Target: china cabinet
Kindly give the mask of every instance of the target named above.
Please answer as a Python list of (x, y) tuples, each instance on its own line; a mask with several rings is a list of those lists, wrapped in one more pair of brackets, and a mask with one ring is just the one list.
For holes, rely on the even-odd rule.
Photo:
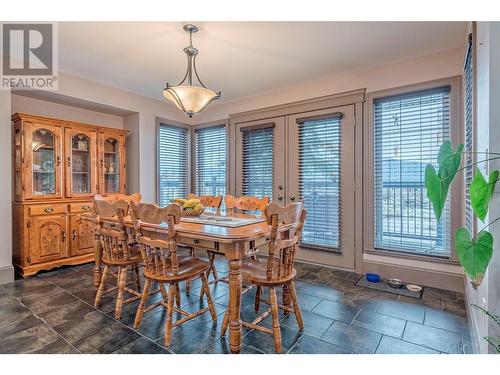
[(125, 194), (125, 130), (115, 129), (44, 117), (17, 113), (12, 116), (13, 128), (13, 172), (14, 176), (13, 231), (13, 264), (23, 276), (32, 275), (39, 271), (63, 265), (84, 263), (93, 260), (94, 230), (90, 222), (80, 219), (92, 210), (92, 196), (97, 193), (102, 195)]

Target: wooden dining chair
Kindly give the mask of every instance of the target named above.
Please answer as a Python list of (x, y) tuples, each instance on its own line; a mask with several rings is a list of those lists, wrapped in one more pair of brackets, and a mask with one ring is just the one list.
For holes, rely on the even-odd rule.
[[(284, 207), (274, 203), (269, 204), (265, 210), (266, 220), (270, 226), (271, 232), (269, 240), (269, 247), (267, 259), (255, 259), (247, 258), (242, 261), (242, 278), (244, 283), (249, 283), (257, 286), (255, 301), (255, 311), (259, 311), (261, 301), (268, 304), (269, 308), (252, 322), (241, 322), (246, 327), (273, 335), (276, 353), (280, 353), (282, 349), (278, 307), (289, 313), (294, 313), (300, 330), (304, 327), (301, 313), (294, 284), (296, 273), (294, 266), (296, 247), (299, 242), (306, 216), (306, 211), (303, 207), (302, 202), (290, 204)], [(290, 296), (292, 301), (292, 307), (277, 303), (276, 287), (289, 287)], [(221, 335), (225, 334), (229, 323), (230, 313), (228, 305), (222, 324)], [(259, 325), (270, 313), (272, 317), (272, 329)], [(263, 300), (262, 295), (262, 288), (269, 288), (269, 300)], [(291, 228), (280, 235), (279, 231), (281, 224)], [(293, 235), (287, 235), (292, 231)]]
[[(115, 202), (120, 200), (125, 201), (129, 203), (132, 202), (139, 203), (143, 196), (139, 193), (135, 193), (130, 195), (122, 194), (116, 194), (104, 196), (97, 194), (94, 195), (93, 200), (93, 209), (92, 213), (96, 215), (95, 201), (100, 201)], [(100, 281), (102, 276), (101, 257), (100, 245), (97, 245), (96, 248), (95, 258), (94, 279), (94, 284), (97, 289), (100, 285)], [(129, 245), (133, 245), (135, 242), (135, 236), (128, 236)], [(128, 209), (125, 216), (129, 215)], [(139, 273), (138, 266), (136, 272)], [(114, 277), (115, 275), (113, 272), (112, 274)]]
[[(143, 314), (159, 306), (166, 308), (167, 314), (164, 343), (167, 349), (170, 345), (172, 328), (180, 325), (210, 310), (212, 320), (216, 321), (217, 317), (208, 285), (206, 273), (209, 266), (208, 262), (198, 258), (189, 256), (182, 256), (177, 254), (177, 245), (175, 237), (175, 227), (179, 222), (182, 208), (176, 204), (170, 204), (165, 207), (161, 208), (153, 204), (140, 203), (136, 205), (132, 203), (131, 215), (140, 249), (145, 265), (144, 272), (145, 282), (140, 303), (138, 307), (134, 324), (135, 330), (140, 327)], [(180, 308), (179, 282), (200, 278), (206, 295), (208, 306), (192, 313), (188, 313)], [(154, 224), (167, 223), (167, 239), (156, 239), (148, 237), (143, 234), (143, 225), (148, 223)], [(158, 283), (163, 297), (161, 301), (146, 306), (152, 281)], [(173, 323), (172, 317), (174, 311), (184, 316)], [(167, 294), (164, 284), (170, 285)], [(174, 308), (174, 299), (177, 306)]]
[[(199, 199), (201, 204), (205, 207), (215, 209), (218, 214), (221, 207), (223, 196), (202, 195), (188, 194), (188, 199)], [(215, 268), (214, 263), (215, 251), (207, 250), (210, 266), (210, 267), (207, 273), (207, 278), (212, 271), (215, 279), (217, 279), (217, 272)], [(186, 281), (185, 291), (188, 296), (190, 294), (191, 280)], [(195, 247), (185, 247), (189, 249), (189, 251), (194, 258), (196, 249)], [(202, 287), (200, 294), (200, 298), (202, 298), (204, 292)]]
[[(247, 196), (235, 197), (231, 195), (226, 195), (224, 199), (225, 205), (226, 210), (229, 210), (234, 213), (244, 211), (259, 211), (263, 212), (266, 206), (270, 200), (268, 196), (264, 196), (263, 198), (259, 198), (252, 196)], [(210, 277), (211, 272), (213, 276), (213, 280), (210, 281), (209, 284), (213, 284), (220, 281), (228, 283), (228, 279), (225, 277), (219, 278), (215, 265), (215, 254), (223, 254), (209, 250), (208, 250), (210, 267), (207, 276)], [(252, 258), (255, 258), (255, 254), (257, 251), (257, 249), (252, 249), (253, 251)], [(200, 293), (200, 298), (203, 297), (203, 289)]]
[[(101, 261), (104, 265), (104, 269), (99, 284), (94, 303), (94, 307), (98, 308), (103, 295), (114, 290), (118, 289), (115, 308), (115, 318), (119, 320), (121, 316), (122, 309), (122, 305), (128, 303), (135, 301), (141, 297), (141, 290), (138, 266), (142, 259), (138, 246), (129, 245), (127, 232), (124, 222), (124, 218), (129, 208), (129, 203), (124, 200), (118, 200), (110, 201), (98, 199), (94, 199), (94, 208), (96, 216), (96, 239), (99, 243), (102, 251)], [(117, 268), (116, 278), (118, 286), (105, 290), (107, 278), (111, 273), (112, 268)], [(128, 269), (135, 271), (135, 283), (136, 289), (127, 288), (127, 280)], [(118, 224), (111, 224), (103, 219), (114, 217), (118, 219)], [(124, 292), (129, 292), (132, 296), (124, 301)]]

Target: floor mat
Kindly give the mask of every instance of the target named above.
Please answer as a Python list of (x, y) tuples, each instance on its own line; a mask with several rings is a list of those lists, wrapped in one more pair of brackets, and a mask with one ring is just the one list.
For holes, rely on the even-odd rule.
[(421, 292), (416, 292), (410, 291), (406, 288), (406, 284), (401, 288), (393, 288), (387, 284), (386, 280), (382, 279), (378, 282), (371, 282), (367, 281), (364, 274), (355, 284), (357, 286), (364, 287), (377, 290), (391, 293), (401, 295), (418, 299), (421, 299), (424, 289), (423, 285)]

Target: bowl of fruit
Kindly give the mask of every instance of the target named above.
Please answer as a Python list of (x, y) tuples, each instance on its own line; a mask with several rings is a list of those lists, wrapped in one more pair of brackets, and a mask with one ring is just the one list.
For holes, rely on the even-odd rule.
[(182, 216), (189, 217), (194, 217), (199, 216), (203, 213), (205, 209), (201, 203), (199, 199), (189, 199), (179, 198), (175, 198), (171, 200), (171, 202), (179, 204), (182, 208)]

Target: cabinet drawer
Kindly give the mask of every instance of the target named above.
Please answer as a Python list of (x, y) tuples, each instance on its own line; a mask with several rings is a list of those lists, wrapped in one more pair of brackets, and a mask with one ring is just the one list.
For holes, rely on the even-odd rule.
[(28, 211), (30, 216), (43, 215), (58, 214), (62, 214), (67, 212), (67, 206), (68, 205), (59, 203), (60, 204), (52, 204), (34, 205), (30, 205)]
[(81, 202), (79, 203), (70, 203), (70, 212), (73, 213), (80, 213), (91, 212), (92, 208), (92, 203), (90, 202)]
[(195, 239), (186, 237), (182, 237), (180, 240), (180, 245), (191, 246), (197, 248), (213, 250), (217, 250), (216, 245), (214, 241), (199, 239)]

